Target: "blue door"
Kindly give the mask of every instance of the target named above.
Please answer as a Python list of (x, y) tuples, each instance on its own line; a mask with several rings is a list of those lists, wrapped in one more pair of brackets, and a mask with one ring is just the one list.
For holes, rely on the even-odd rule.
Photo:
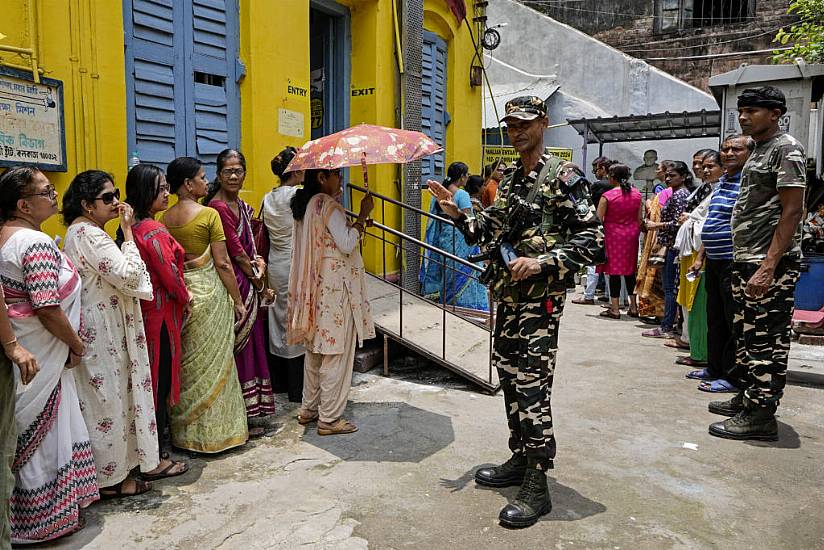
[(177, 156), (191, 156), (199, 159), (205, 164), (208, 178), (214, 177), (216, 154), (226, 147), (238, 147), (240, 139), (240, 111), (237, 67), (238, 49), (238, 0), (124, 0), (124, 17), (127, 81), (127, 106), (129, 151), (136, 151), (141, 161), (163, 166)]
[[(446, 108), (447, 50), (447, 43), (434, 33), (425, 31), (423, 36), (421, 101), (422, 131), (440, 145), (445, 147), (446, 129), (449, 120)], [(422, 184), (426, 183), (427, 179), (442, 181), (446, 174), (445, 159), (445, 152), (440, 153), (422, 159), (421, 166)]]

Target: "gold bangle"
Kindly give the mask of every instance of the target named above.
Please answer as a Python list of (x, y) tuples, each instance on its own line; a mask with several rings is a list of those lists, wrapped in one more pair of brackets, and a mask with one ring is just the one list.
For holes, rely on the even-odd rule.
[(2, 345), (4, 348), (17, 343), (18, 341), (16, 337), (13, 338), (13, 339), (7, 342), (2, 343)]

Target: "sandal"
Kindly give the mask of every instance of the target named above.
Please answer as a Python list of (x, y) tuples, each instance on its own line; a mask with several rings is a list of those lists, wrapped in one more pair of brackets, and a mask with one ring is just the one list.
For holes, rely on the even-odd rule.
[(620, 319), (621, 317), (620, 311), (619, 313), (613, 313), (612, 311), (608, 310), (604, 310), (598, 315), (601, 317), (609, 318), (614, 319)]
[(702, 368), (707, 366), (707, 362), (695, 360), (688, 356), (683, 356), (676, 359), (675, 364), (686, 366), (695, 367), (700, 367)]
[(313, 415), (305, 416), (298, 412), (297, 418), (299, 425), (305, 425), (317, 421), (319, 417), (317, 413)]
[(713, 393), (737, 393), (739, 390), (729, 382), (723, 379), (719, 379), (711, 381), (706, 381), (699, 384), (698, 389), (701, 391)]
[(712, 381), (717, 380), (713, 376), (709, 374), (708, 369), (702, 368), (703, 369), (694, 370), (685, 375), (686, 378), (691, 379), (695, 379), (708, 381)]
[(630, 309), (627, 313), (627, 316), (633, 318), (638, 318), (640, 317), (639, 312), (637, 309), (635, 310)]
[(659, 327), (641, 332), (641, 336), (645, 337), (654, 338), (672, 338), (671, 333), (663, 330)]
[[(151, 490), (151, 485), (147, 482), (133, 478), (124, 480), (115, 486), (113, 487), (100, 489), (99, 492), (101, 500), (124, 498), (141, 495)], [(134, 482), (134, 492), (126, 492), (123, 490), (124, 484), (130, 481)]]
[(323, 436), (330, 435), (347, 434), (356, 432), (358, 429), (354, 424), (342, 418), (333, 423), (328, 423), (318, 422), (317, 434)]
[(593, 299), (588, 299), (584, 297), (579, 297), (581, 298), (576, 298), (571, 300), (572, 304), (585, 305), (595, 305), (595, 300)]
[(686, 350), (690, 350), (690, 345), (684, 341), (680, 338), (674, 338), (665, 342), (664, 345), (668, 347)]
[[(166, 478), (170, 478), (182, 475), (189, 471), (189, 467), (187, 463), (170, 460), (168, 466), (157, 473), (141, 473), (141, 479), (148, 482), (155, 481)], [(175, 468), (181, 466), (183, 467), (175, 472), (171, 471)], [(168, 459), (168, 452), (167, 455), (164, 459)]]

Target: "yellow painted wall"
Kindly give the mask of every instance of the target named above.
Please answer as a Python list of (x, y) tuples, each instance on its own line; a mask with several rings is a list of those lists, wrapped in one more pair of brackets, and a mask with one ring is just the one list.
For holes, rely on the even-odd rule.
[[(27, 13), (29, 2), (34, 2), (37, 13), (37, 42), (43, 75), (63, 81), (68, 172), (47, 174), (61, 194), (77, 172), (95, 167), (112, 173), (121, 189), (126, 178), (127, 145), (125, 73), (122, 2), (115, 0), (6, 0), (0, 32), (7, 36), (0, 44), (28, 46)], [(242, 197), (257, 208), (276, 181), (269, 168), (270, 159), (287, 145), (301, 146), (310, 134), (310, 99), (289, 93), (288, 86), (309, 87), (309, 0), (278, 0), (274, 2), (240, 0), (240, 57), (246, 68), (246, 77), (240, 82), (241, 110), (241, 147), (248, 160), (248, 177)], [(355, 88), (375, 87), (374, 95), (350, 97), (350, 124), (369, 123), (393, 127), (400, 125), (399, 75), (396, 58), (392, 0), (338, 0), (350, 10), (351, 36), (351, 86)], [(459, 26), (442, 0), (425, 0), (425, 28), (440, 35), (449, 43), (447, 106), (451, 119), (446, 136), (446, 161), (466, 161), (474, 172), (480, 170), (481, 92), (469, 86), (469, 68), (474, 51), (467, 28)], [(402, 200), (401, 171), (397, 166), (385, 165), (369, 167), (370, 186), (375, 192)], [(303, 113), (305, 138), (285, 136), (278, 132), (278, 109)], [(368, 267), (375, 271), (383, 264), (380, 246), (372, 241), (363, 254)], [(392, 227), (401, 227), (400, 208), (387, 208), (384, 217), (378, 207), (372, 217)], [(51, 235), (64, 232), (57, 216), (43, 227)], [(393, 246), (386, 246), (389, 272), (398, 269)], [(1, 60), (23, 65), (25, 58), (0, 52)], [(359, 168), (349, 171), (352, 182), (362, 184)], [(424, 193), (423, 205), (429, 204), (429, 196)]]
[[(111, 172), (121, 189), (125, 180), (127, 164), (126, 96), (125, 91), (125, 64), (123, 52), (123, 22), (121, 2), (102, 0), (5, 0), (3, 6), (0, 33), (7, 35), (0, 44), (28, 48), (29, 40), (27, 13), (30, 2), (34, 2), (36, 10), (36, 40), (43, 76), (63, 81), (63, 92), (66, 138), (67, 173), (46, 173), (61, 195), (75, 175), (84, 170), (98, 168)], [(64, 228), (56, 215), (45, 223), (44, 229), (49, 235), (64, 234)], [(24, 65), (29, 58), (0, 52), (1, 61)]]

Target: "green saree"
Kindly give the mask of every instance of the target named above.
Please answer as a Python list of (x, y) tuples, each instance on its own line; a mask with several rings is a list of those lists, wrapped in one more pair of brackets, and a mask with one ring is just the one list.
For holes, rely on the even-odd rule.
[(181, 340), (181, 384), (180, 401), (171, 411), (172, 442), (177, 447), (203, 453), (216, 453), (244, 444), (248, 438), (246, 412), (234, 360), (234, 321), (231, 301), (225, 288), (219, 278), (208, 250), (198, 259), (187, 262), (184, 267), (184, 281), (194, 298), (190, 315), (183, 328)]

